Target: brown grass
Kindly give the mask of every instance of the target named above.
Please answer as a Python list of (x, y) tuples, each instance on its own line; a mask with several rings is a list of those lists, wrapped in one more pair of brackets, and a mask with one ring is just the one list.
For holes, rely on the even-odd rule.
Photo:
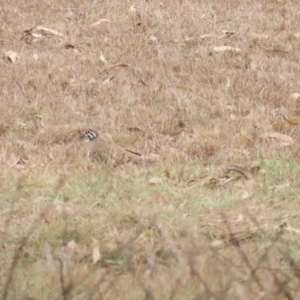
[[(3, 299), (299, 299), (299, 294), (299, 174), (299, 99), (291, 94), (300, 93), (299, 81), (300, 9), (298, 1), (263, 0), (259, 1), (93, 1), (35, 1), (30, 3), (4, 0), (0, 10), (0, 112), (1, 215), (0, 222), (1, 269), (0, 292)], [(114, 169), (88, 162), (78, 132), (87, 128), (95, 128), (119, 145), (160, 161), (156, 166), (148, 168), (125, 167)], [(240, 50), (217, 52), (214, 47), (229, 46)], [(242, 167), (241, 172), (226, 172), (230, 165)], [(33, 26), (41, 26), (58, 32), (38, 29)], [(15, 60), (8, 51), (16, 52), (19, 56)]]

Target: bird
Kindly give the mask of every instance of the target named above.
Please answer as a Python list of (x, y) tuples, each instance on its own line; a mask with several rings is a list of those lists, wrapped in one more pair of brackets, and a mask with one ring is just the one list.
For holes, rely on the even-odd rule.
[(120, 146), (106, 140), (101, 137), (97, 131), (92, 129), (86, 129), (81, 133), (80, 138), (85, 138), (88, 143), (88, 150), (87, 157), (89, 161), (94, 162), (103, 162), (106, 164), (114, 167), (125, 164), (142, 165), (150, 165), (156, 162), (150, 159), (147, 159), (141, 156), (141, 154), (125, 149)]

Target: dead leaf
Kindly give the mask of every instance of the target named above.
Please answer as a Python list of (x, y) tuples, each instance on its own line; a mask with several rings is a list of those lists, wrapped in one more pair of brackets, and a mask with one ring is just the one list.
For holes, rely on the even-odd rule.
[(136, 11), (136, 9), (134, 5), (131, 5), (129, 9), (129, 10), (131, 13), (135, 13)]
[[(253, 194), (253, 192), (245, 190), (243, 190), (240, 194), (241, 199), (245, 200), (251, 198)], [(253, 182), (254, 181), (250, 180), (248, 181), (247, 181), (243, 183), (242, 182), (241, 188), (243, 189), (248, 188), (252, 188), (253, 184)], [(238, 185), (241, 183), (236, 184)]]
[(107, 61), (102, 52), (101, 51), (100, 60), (100, 61), (104, 63), (104, 64), (108, 66), (109, 65), (111, 64)]
[(0, 136), (3, 135), (8, 131), (9, 127), (10, 126), (6, 125), (0, 123)]
[(133, 154), (138, 156), (142, 156), (140, 153), (126, 149), (125, 148), (126, 151)]
[(239, 214), (238, 217), (235, 222), (235, 226), (239, 225), (237, 224), (243, 222), (244, 220), (244, 218), (242, 214)]
[(140, 133), (145, 134), (145, 132), (141, 129), (137, 127), (128, 127), (127, 130), (133, 133)]
[(240, 48), (236, 48), (229, 46), (221, 46), (219, 47), (215, 47), (214, 46), (213, 51), (218, 53), (223, 52), (231, 52), (240, 53), (241, 51), (241, 49)]
[(252, 146), (254, 143), (254, 141), (241, 132), (240, 131), (240, 136), (243, 141), (248, 145)]
[(267, 34), (261, 34), (253, 32), (250, 32), (248, 33), (249, 35), (252, 39), (263, 40), (269, 39), (271, 37)]
[(290, 185), (290, 182), (287, 182), (285, 183), (273, 186), (272, 186), (268, 189), (273, 190), (275, 190), (277, 192), (281, 190), (285, 190), (289, 189)]
[(300, 124), (300, 122), (298, 121), (289, 119), (284, 116), (283, 117), (284, 121), (286, 121), (289, 125), (294, 126), (296, 126)]
[(65, 43), (64, 48), (68, 50), (68, 49), (72, 49), (71, 50), (73, 53), (79, 55), (77, 54), (81, 54), (80, 53), (73, 44), (66, 44)]
[(24, 34), (26, 34), (31, 33), (34, 28), (33, 26), (32, 28), (24, 30), (23, 33)]
[(159, 84), (159, 89), (164, 88), (173, 88), (187, 90), (192, 91), (192, 88), (188, 86), (180, 85), (169, 85), (161, 84), (160, 86)]
[(282, 50), (272, 49), (270, 50), (264, 50), (265, 54), (269, 57), (280, 57), (285, 58), (289, 56), (289, 52)]
[(163, 182), (163, 179), (159, 177), (154, 177), (152, 178), (151, 178), (147, 181), (151, 184), (159, 184)]
[(234, 35), (235, 33), (235, 31), (226, 30), (222, 30), (222, 34), (223, 33), (227, 35)]
[(282, 224), (280, 227), (283, 229), (291, 232), (300, 233), (300, 230), (293, 227), (286, 223)]
[(151, 35), (149, 39), (150, 42), (154, 42), (158, 40), (158, 39), (155, 35)]
[(50, 222), (49, 218), (48, 217), (45, 213), (42, 213), (41, 217), (42, 217), (45, 224), (49, 224)]
[(291, 96), (292, 100), (298, 100), (300, 98), (300, 94), (298, 93), (293, 93)]
[(40, 33), (44, 35), (50, 35), (55, 36), (60, 38), (64, 38), (65, 37), (64, 34), (61, 33), (55, 30), (48, 28), (40, 26), (37, 26), (32, 29), (34, 29)]
[(270, 36), (270, 38), (273, 38), (283, 31), (285, 30), (285, 26), (283, 25), (281, 26), (277, 29), (273, 31), (273, 32)]
[(223, 36), (221, 37), (228, 37), (226, 38), (230, 37), (235, 34), (235, 31), (222, 30)]
[(72, 240), (68, 242), (66, 246), (66, 249), (68, 253), (75, 254), (73, 253), (77, 250), (78, 246), (77, 243), (73, 240)]
[(45, 27), (40, 26), (36, 26), (24, 31), (23, 32), (22, 40), (26, 40), (24, 41), (29, 44), (33, 42), (36, 42), (46, 36), (54, 36), (60, 38), (65, 38), (65, 36), (61, 33), (55, 30), (50, 29)]
[(138, 84), (143, 86), (147, 86), (147, 84), (142, 80), (138, 80)]
[(181, 131), (174, 132), (169, 134), (170, 137), (172, 141), (176, 141), (181, 137), (183, 132), (185, 131), (183, 130), (179, 130)]
[(16, 61), (20, 60), (20, 57), (18, 53), (13, 51), (8, 51), (4, 53), (6, 54), (5, 55), (8, 60), (13, 63), (18, 62)]
[(21, 40), (25, 40), (25, 42), (29, 44), (33, 42), (36, 42), (44, 37), (43, 36), (42, 34), (32, 32), (33, 28), (29, 29), (31, 30), (27, 30), (23, 31), (23, 35), (21, 39)]
[(212, 178), (208, 183), (209, 186), (213, 186), (218, 184), (222, 186), (223, 186), (232, 181), (233, 179), (233, 177), (230, 177), (225, 174), (225, 176), (221, 177), (218, 179)]
[(114, 70), (119, 69), (125, 68), (129, 68), (129, 65), (125, 64), (120, 64), (113, 66), (104, 70), (98, 73), (100, 74)]
[(67, 257), (74, 259), (78, 256), (79, 252), (79, 248), (77, 243), (73, 240), (70, 240), (61, 250), (61, 259), (64, 261), (66, 261)]
[(66, 49), (75, 49), (75, 46), (72, 44), (65, 44), (64, 47)]
[(91, 24), (90, 27), (95, 27), (101, 24), (102, 23), (106, 22), (110, 23), (112, 22), (108, 19), (104, 19), (106, 18), (102, 19), (101, 19)]
[(204, 35), (200, 35), (199, 38), (203, 40), (206, 39), (215, 37), (211, 34), (202, 34)]
[(129, 128), (125, 128), (137, 137), (140, 136), (140, 137), (151, 138), (151, 136), (150, 132), (147, 132), (137, 127), (127, 127)]
[(227, 174), (232, 171), (234, 171), (242, 175), (248, 180), (253, 179), (253, 177), (251, 173), (251, 172), (244, 168), (234, 165), (228, 167), (225, 174)]
[(109, 85), (111, 81), (116, 77), (114, 76), (109, 78), (108, 78), (103, 81), (102, 83), (105, 85)]
[(164, 165), (165, 171), (165, 175), (167, 179), (171, 179), (170, 165), (169, 164), (165, 162)]
[(294, 139), (291, 137), (285, 134), (283, 134), (276, 132), (265, 132), (258, 137), (263, 139), (268, 138), (274, 138), (280, 140), (282, 143), (282, 145), (289, 145), (294, 143)]
[(264, 173), (265, 170), (263, 168), (262, 170), (260, 166), (253, 166), (255, 167), (251, 167), (250, 171), (253, 176), (257, 176), (259, 172), (262, 173)]
[(101, 257), (100, 250), (100, 242), (94, 238), (93, 239), (93, 264), (95, 264), (99, 261)]

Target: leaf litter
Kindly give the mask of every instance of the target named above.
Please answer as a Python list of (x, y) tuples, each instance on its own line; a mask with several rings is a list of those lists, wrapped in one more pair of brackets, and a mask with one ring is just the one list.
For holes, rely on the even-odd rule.
[(15, 63), (19, 61), (20, 60), (20, 56), (17, 52), (13, 51), (10, 50), (10, 51), (5, 52), (5, 56), (11, 63)]
[(66, 40), (67, 37), (62, 33), (58, 31), (46, 27), (40, 26), (35, 26), (31, 28), (24, 30), (22, 34), (22, 38), (21, 39), (25, 41), (25, 42), (29, 44), (37, 42), (41, 40), (46, 37), (52, 37), (56, 38), (60, 40)]

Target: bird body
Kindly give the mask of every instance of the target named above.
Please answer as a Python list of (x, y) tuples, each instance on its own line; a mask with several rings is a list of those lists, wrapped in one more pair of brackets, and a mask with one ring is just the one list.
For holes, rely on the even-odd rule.
[(87, 129), (82, 133), (81, 138), (87, 138), (88, 143), (88, 153), (87, 155), (89, 160), (93, 162), (103, 162), (114, 167), (120, 165), (127, 163), (137, 165), (148, 165), (154, 163), (152, 160), (143, 158), (142, 156), (137, 153), (127, 150), (118, 145), (108, 142), (101, 138), (96, 130)]

